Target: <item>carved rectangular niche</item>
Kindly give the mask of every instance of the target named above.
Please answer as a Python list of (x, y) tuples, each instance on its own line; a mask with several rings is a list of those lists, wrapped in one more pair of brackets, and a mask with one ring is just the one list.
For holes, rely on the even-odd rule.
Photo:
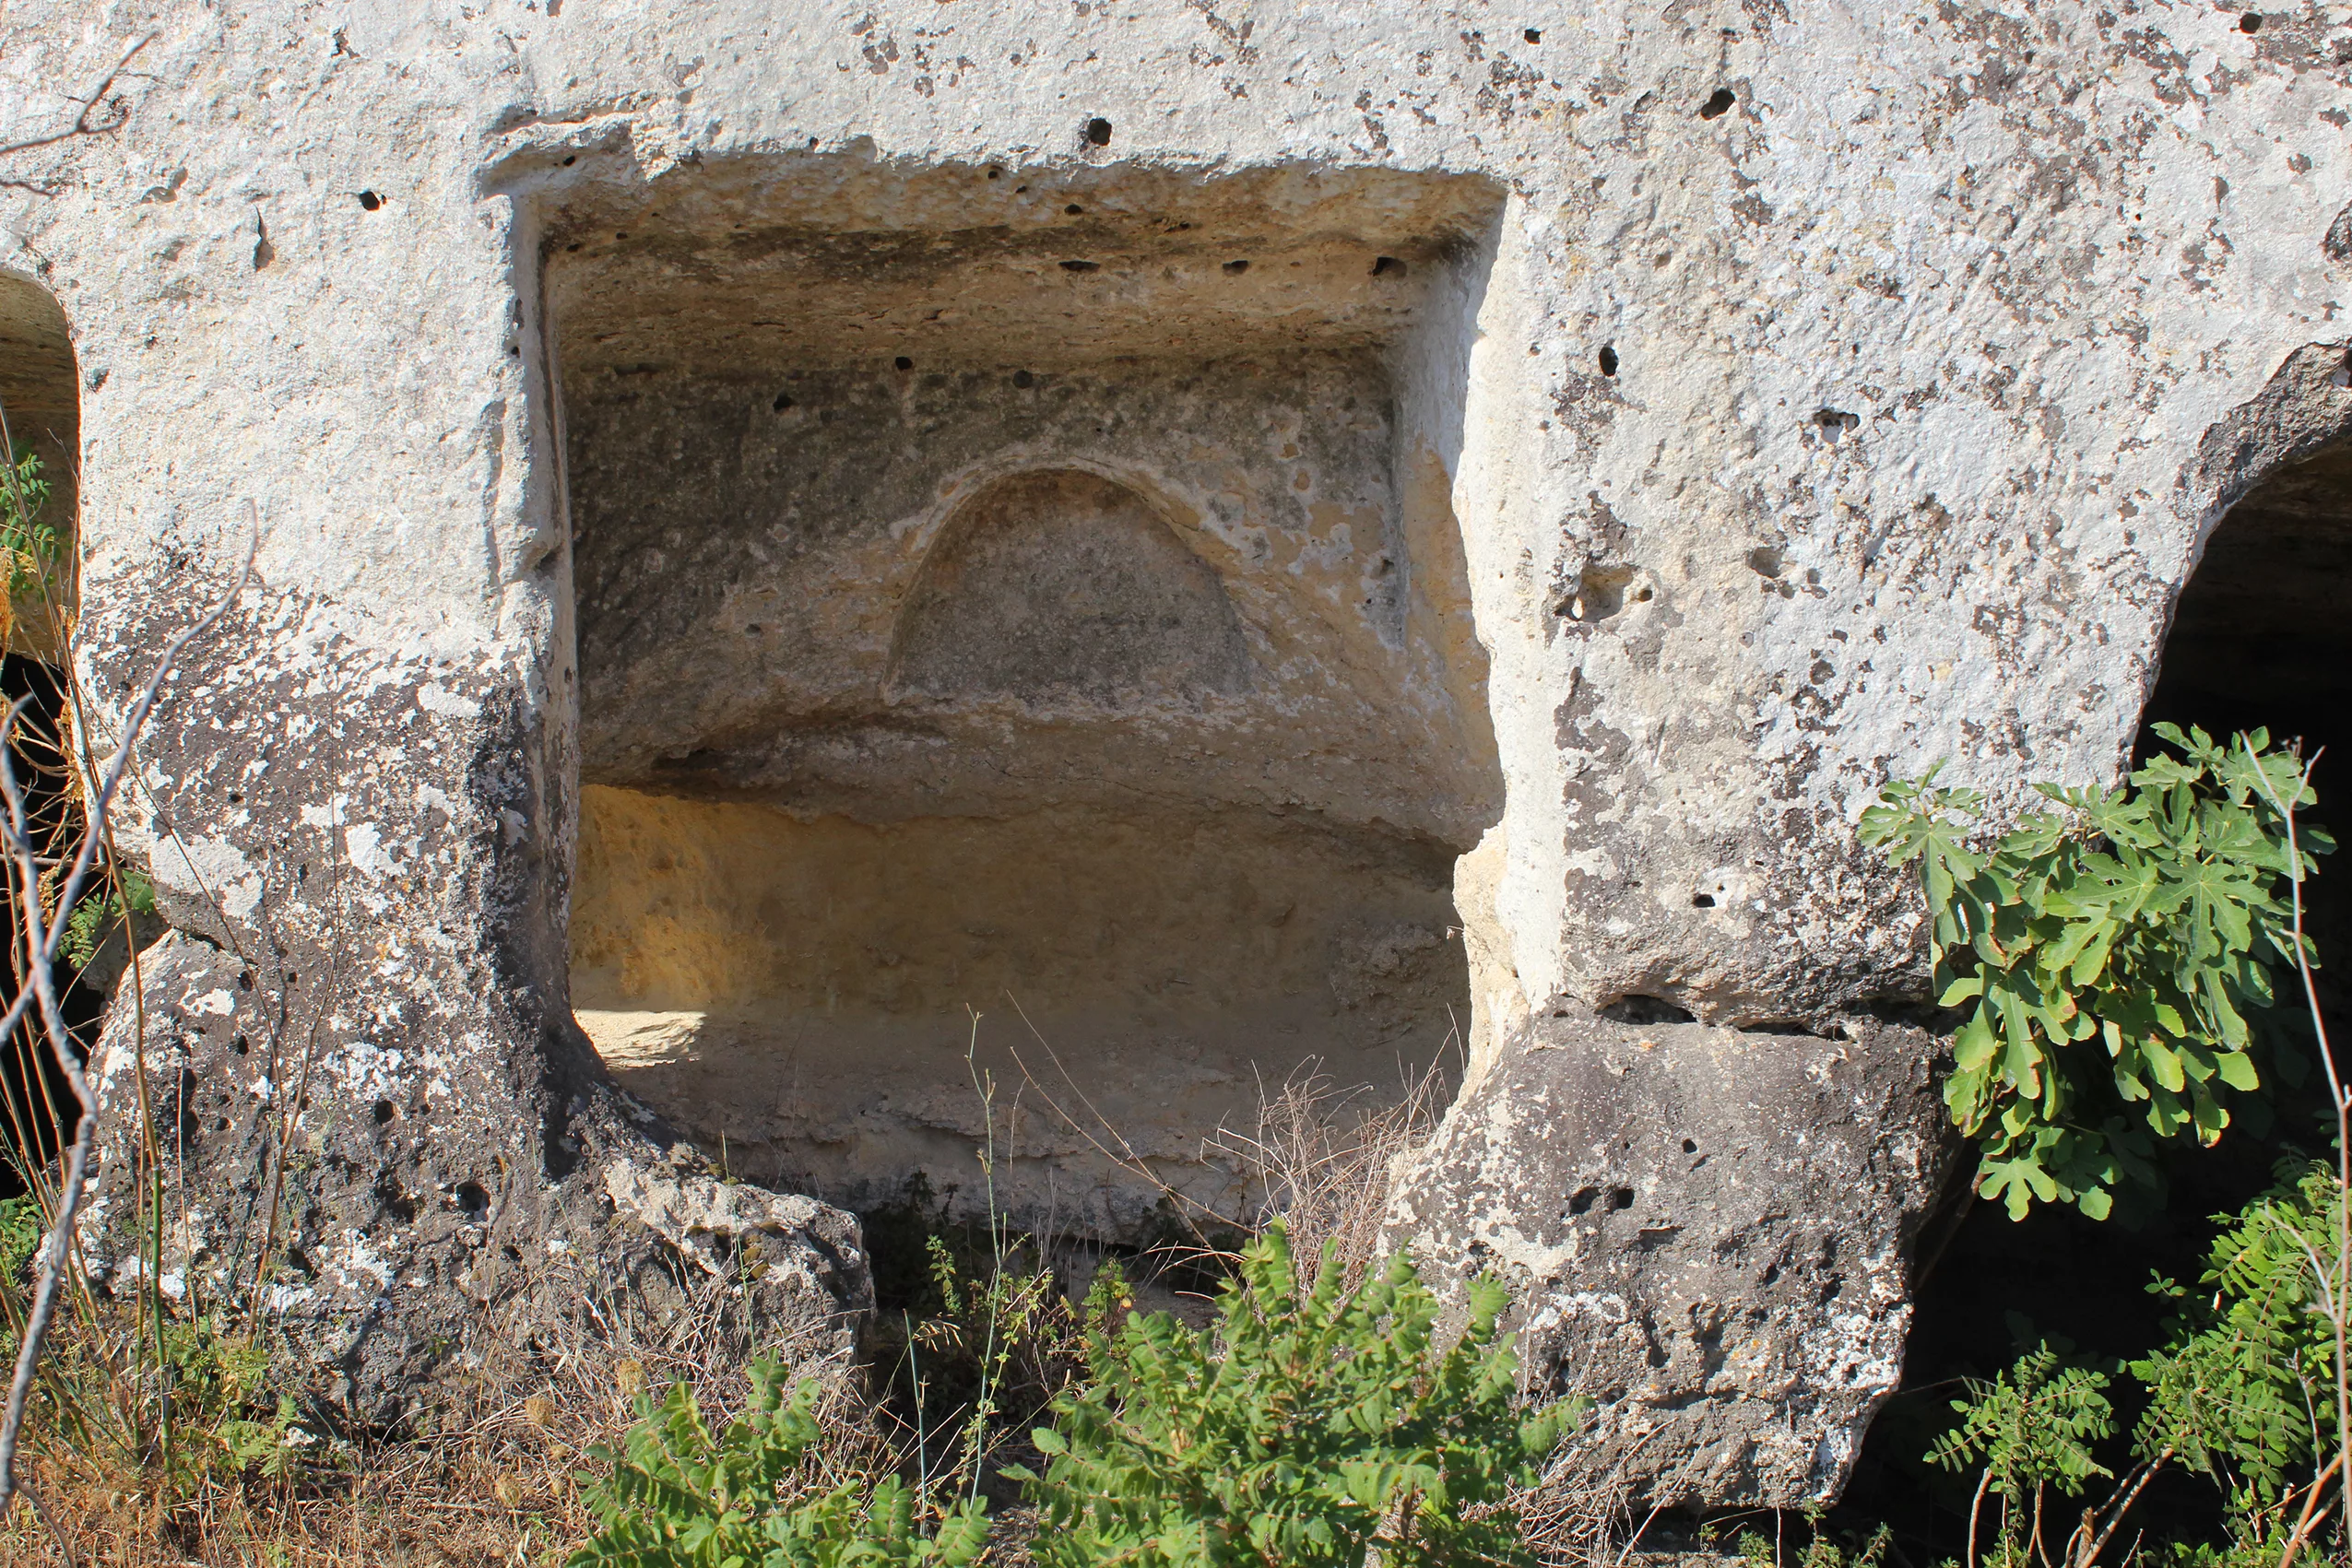
[[(1022, 1222), (1116, 1240), (1150, 1232), (1165, 1205), (1155, 1180), (1225, 1209), (1250, 1201), (1212, 1144), (1220, 1125), (1251, 1126), (1260, 1094), (1306, 1068), (1385, 1094), (1444, 1055), (1469, 1003), (1452, 867), (1500, 814), (1500, 784), (1448, 476), (1495, 192), (1460, 178), (1280, 170), (1208, 179), (1130, 168), (893, 170), (814, 158), (573, 186), (548, 206), (548, 289), (557, 334), (574, 553), (582, 790), (571, 931), (575, 1014), (621, 1082), (750, 1174), (870, 1208), (924, 1183), (971, 1202), (982, 1116), (966, 1049), (999, 1084), (998, 1198)], [(1096, 1143), (1142, 1161), (1152, 1181), (1105, 1159)]]

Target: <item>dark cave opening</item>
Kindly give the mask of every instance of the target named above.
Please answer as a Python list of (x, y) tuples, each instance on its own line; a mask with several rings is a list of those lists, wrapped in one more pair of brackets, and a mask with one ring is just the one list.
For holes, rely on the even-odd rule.
[[(24, 474), (37, 488), (0, 497), (0, 520), (18, 524), (13, 501), (19, 497), (33, 508), (32, 525), (55, 531), (61, 566), (71, 561), (80, 491), (79, 373), (67, 320), (56, 299), (30, 280), (0, 275), (0, 453), (8, 464), (37, 463)], [(24, 792), (31, 839), (41, 855), (58, 855), (68, 824), (79, 816), (59, 747), (67, 733), (64, 680), (65, 607), (50, 591), (61, 587), (70, 602), (71, 572), (68, 566), (29, 585), (18, 578), (0, 595), (0, 704), (24, 703), (10, 742), (10, 760)], [(71, 1094), (38, 1029), (28, 1026), (0, 1043), (0, 1199), (24, 1194), (29, 1174), (53, 1161), (74, 1126)], [(104, 998), (95, 984), (78, 984), (69, 966), (60, 963), (55, 977), (65, 1022), (84, 1046), (93, 1038)], [(0, 914), (7, 917), (7, 997), (13, 999), (22, 983), (25, 948), (18, 878), (10, 874), (0, 895)]]
[[(0, 1199), (27, 1192), (30, 1173), (54, 1161), (77, 1124), (71, 1089), (38, 1026), (29, 1021), (0, 1044)], [(68, 831), (77, 812), (58, 752), (65, 704), (64, 684), (55, 666), (16, 653), (0, 659), (0, 703), (24, 703), (11, 739), (11, 762), (24, 791), (30, 838), (41, 847), (71, 843)], [(61, 961), (53, 970), (62, 1016), (85, 1056), (101, 1019), (106, 994), (96, 984), (85, 984), (70, 963)], [(12, 1000), (25, 981), (27, 952), (18, 886), (12, 876), (0, 904), (8, 922), (7, 998)]]
[[(2192, 1284), (2216, 1231), (2212, 1216), (2240, 1208), (2270, 1185), (2276, 1161), (2298, 1152), (2325, 1152), (2332, 1136), (2315, 1062), (2299, 1090), (2281, 1085), (2270, 1126), (2239, 1125), (2211, 1150), (2180, 1149), (2165, 1161), (2166, 1198), (2156, 1211), (2095, 1222), (2068, 1208), (2042, 1206), (2017, 1224), (1997, 1205), (1974, 1201), (1940, 1247), (1930, 1234), (1900, 1392), (1881, 1408), (1833, 1523), (1862, 1529), (1887, 1523), (1905, 1558), (1920, 1565), (1962, 1555), (1972, 1479), (1937, 1471), (1923, 1459), (1933, 1438), (1949, 1425), (1959, 1378), (1992, 1375), (2045, 1334), (2087, 1356), (2131, 1359), (2158, 1344), (2168, 1306), (2146, 1288), (2157, 1275)], [(2336, 804), (2352, 784), (2352, 442), (2275, 473), (2242, 498), (2221, 521), (2179, 600), (2132, 756), (2134, 768), (2161, 749), (2157, 724), (2200, 727), (2216, 738), (2266, 727), (2272, 745), (2319, 756), (2315, 823), (2350, 820)], [(2326, 857), (2306, 890), (2306, 927), (2319, 951), (2321, 1004), (2332, 1024), (2342, 1021), (2351, 864)], [(2153, 1539), (2219, 1539), (2222, 1498), (2214, 1483), (2175, 1471), (2161, 1477), (2134, 1508), (2133, 1525)], [(2277, 1019), (2311, 1050), (2298, 994), (2284, 987)], [(2123, 1433), (2136, 1416), (2128, 1373), (2111, 1383)]]

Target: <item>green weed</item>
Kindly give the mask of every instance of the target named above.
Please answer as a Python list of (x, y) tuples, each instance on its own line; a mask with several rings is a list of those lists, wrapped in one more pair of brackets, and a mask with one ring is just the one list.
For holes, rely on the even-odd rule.
[[(2154, 759), (2114, 790), (2036, 787), (2061, 809), (2027, 818), (1982, 851), (1967, 842), (1986, 807), (1980, 792), (1898, 780), (1864, 813), (1860, 835), (1900, 864), (1918, 864), (1932, 923), (1931, 948), (1939, 1004), (1967, 1008), (1944, 1095), (1955, 1121), (1980, 1148), (1977, 1189), (2020, 1219), (2034, 1202), (2065, 1202), (2104, 1219), (2120, 1186), (2154, 1187), (2156, 1142), (2186, 1135), (2211, 1145), (2231, 1122), (2230, 1101), (2260, 1088), (2251, 1014), (2273, 1005), (2272, 965), (2293, 967), (2299, 956), (2286, 885), (2315, 868), (2309, 853), (2290, 854), (2286, 813), (2314, 800), (2294, 755), (2270, 752), (2261, 730), (2219, 746), (2203, 732), (2163, 724), (2157, 732), (2181, 754)], [(2325, 854), (2334, 846), (2322, 829), (2302, 828), (2302, 848)]]

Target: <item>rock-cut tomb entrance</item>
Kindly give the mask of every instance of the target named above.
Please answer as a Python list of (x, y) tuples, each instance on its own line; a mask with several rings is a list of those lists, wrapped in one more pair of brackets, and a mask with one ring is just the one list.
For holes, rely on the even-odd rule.
[(1456, 1059), (1471, 1003), (1453, 867), (1501, 815), (1501, 787), (1450, 481), (1495, 193), (1455, 178), (1281, 171), (1204, 180), (1107, 167), (1042, 174), (997, 166), (898, 172), (817, 159), (674, 173), (677, 189), (586, 182), (544, 211), (573, 534), (580, 772), (570, 933), (574, 1014), (622, 1084), (740, 1173), (872, 1209), (919, 1188), (974, 1205), (985, 1123), (975, 1069), (995, 1083), (995, 1200), (1022, 1223), (1104, 1240), (1141, 1240), (1168, 1217), (1166, 1188), (1228, 1212), (1250, 1201), (1215, 1135), (1252, 1126), (1260, 1097), (1305, 1072), (1378, 1097)]

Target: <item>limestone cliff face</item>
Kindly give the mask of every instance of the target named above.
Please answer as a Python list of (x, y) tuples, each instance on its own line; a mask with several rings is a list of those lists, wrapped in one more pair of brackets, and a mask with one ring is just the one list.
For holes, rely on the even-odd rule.
[[(34, 378), (78, 386), (81, 675), (117, 695), (254, 549), (255, 584), (171, 685), (125, 844), (150, 861), (176, 931), (143, 972), (149, 1072), (169, 1068), (187, 1267), (216, 1267), (244, 1211), (278, 1203), (292, 1236), (272, 1301), (357, 1410), (396, 1410), (488, 1301), (585, 1289), (545, 1258), (624, 1279), (764, 1237), (781, 1315), (836, 1323), (865, 1290), (854, 1224), (837, 1208), (709, 1185), (697, 1143), (749, 1136), (761, 1176), (845, 1203), (969, 1156), (968, 1005), (1002, 1078), (1034, 1033), (1136, 1139), (1150, 1182), (1044, 1114), (1008, 1149), (1027, 1218), (1132, 1236), (1159, 1183), (1238, 1203), (1202, 1138), (1269, 1079), (1318, 1060), (1379, 1084), (1465, 1043), (1471, 1087), (1401, 1198), (1395, 1232), (1458, 1260), (1497, 1234), (1525, 1238), (1526, 1321), (1652, 1418), (1688, 1496), (1770, 1503), (1823, 1493), (1897, 1368), (1910, 1236), (1941, 1180), (1921, 1037), (1862, 1023), (1918, 994), (1918, 909), (1850, 829), (1883, 778), (1945, 758), (1954, 783), (2106, 780), (2129, 750), (2175, 595), (2232, 501), (2346, 431), (2341, 209), (2352, 166), (2343, 17), (2174, 6), (1225, 6), (1014, 4), (116, 6), (32, 3), (0, 20), (0, 144), (41, 137), (137, 36), (119, 131), (39, 145), (0, 168), (0, 270), (62, 306), (72, 350)], [(1736, 1257), (1676, 1273), (1696, 1237), (1738, 1234)], [(1630, 1119), (1676, 1127), (1602, 1159), (1601, 1134)], [(136, 1207), (120, 1160), (104, 1175), (102, 1229)], [(1869, 1201), (1817, 1207), (1850, 1152)]]

